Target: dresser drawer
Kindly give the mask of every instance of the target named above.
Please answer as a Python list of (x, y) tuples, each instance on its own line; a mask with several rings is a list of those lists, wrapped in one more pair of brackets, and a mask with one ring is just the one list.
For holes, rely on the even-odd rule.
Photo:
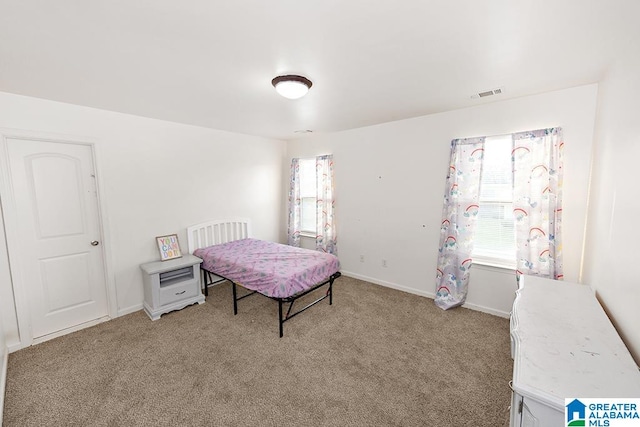
[(184, 299), (197, 296), (199, 292), (199, 284), (198, 280), (191, 280), (176, 284), (170, 286), (160, 287), (159, 296), (159, 301), (160, 305), (164, 305), (180, 301)]

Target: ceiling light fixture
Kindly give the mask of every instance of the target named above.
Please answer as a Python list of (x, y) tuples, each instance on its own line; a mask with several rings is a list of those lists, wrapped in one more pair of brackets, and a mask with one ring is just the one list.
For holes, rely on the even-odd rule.
[(302, 76), (296, 75), (284, 75), (276, 77), (272, 80), (272, 84), (278, 93), (284, 97), (290, 99), (298, 99), (305, 95), (312, 86), (312, 82), (308, 79)]

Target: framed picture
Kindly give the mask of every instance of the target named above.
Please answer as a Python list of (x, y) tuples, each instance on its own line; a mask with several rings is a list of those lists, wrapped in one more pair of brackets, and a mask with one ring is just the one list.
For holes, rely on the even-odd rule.
[(175, 233), (170, 235), (156, 237), (158, 247), (160, 252), (161, 260), (162, 261), (181, 257), (182, 256), (177, 235)]

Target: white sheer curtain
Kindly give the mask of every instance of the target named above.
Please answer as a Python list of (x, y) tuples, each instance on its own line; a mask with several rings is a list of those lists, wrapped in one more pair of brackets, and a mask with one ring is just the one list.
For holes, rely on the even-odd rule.
[(514, 187), (513, 202), (516, 231), (516, 244), (517, 274), (537, 275), (557, 279), (563, 279), (561, 227), (562, 217), (563, 141), (561, 128), (551, 128), (513, 134), (514, 147), (512, 153)]
[(316, 248), (317, 250), (337, 255), (337, 238), (335, 220), (335, 199), (333, 155), (325, 155), (316, 157), (317, 208), (316, 217)]
[(295, 158), (291, 161), (290, 180), (290, 186), (288, 198), (288, 244), (292, 246), (299, 247), (300, 243), (301, 217), (300, 179), (299, 159)]
[[(316, 249), (325, 252), (337, 255), (337, 237), (335, 219), (335, 185), (333, 161), (333, 155), (323, 155), (315, 158), (316, 219)], [(288, 245), (300, 247), (302, 215), (300, 159), (294, 158), (291, 162), (288, 216)]]
[(435, 304), (444, 310), (464, 304), (467, 294), (470, 267), (472, 263), (471, 255), (473, 248), (473, 236), (478, 210), (482, 169), (482, 163), (485, 137), (480, 138), (458, 139), (452, 141), (451, 146), (450, 166), (447, 175), (436, 277), (436, 291)]
[[(516, 276), (520, 278), (521, 274), (536, 275), (557, 279), (563, 279), (561, 225), (562, 221), (563, 143), (561, 127), (537, 130), (512, 134), (513, 145), (511, 155), (513, 174), (513, 213), (515, 225), (516, 255)], [(462, 305), (466, 299), (472, 251), (482, 172), (482, 156), (485, 138), (473, 138), (452, 141), (450, 166), (447, 178), (436, 278), (436, 305), (444, 309)]]

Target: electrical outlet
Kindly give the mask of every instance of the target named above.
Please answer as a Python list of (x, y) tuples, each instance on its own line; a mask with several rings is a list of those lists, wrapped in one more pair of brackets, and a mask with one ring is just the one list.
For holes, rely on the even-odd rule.
[(382, 267), (386, 268), (387, 266), (387, 261), (388, 260), (384, 259), (382, 261)]
[(365, 260), (364, 259), (364, 255), (360, 255), (360, 261), (362, 264)]

